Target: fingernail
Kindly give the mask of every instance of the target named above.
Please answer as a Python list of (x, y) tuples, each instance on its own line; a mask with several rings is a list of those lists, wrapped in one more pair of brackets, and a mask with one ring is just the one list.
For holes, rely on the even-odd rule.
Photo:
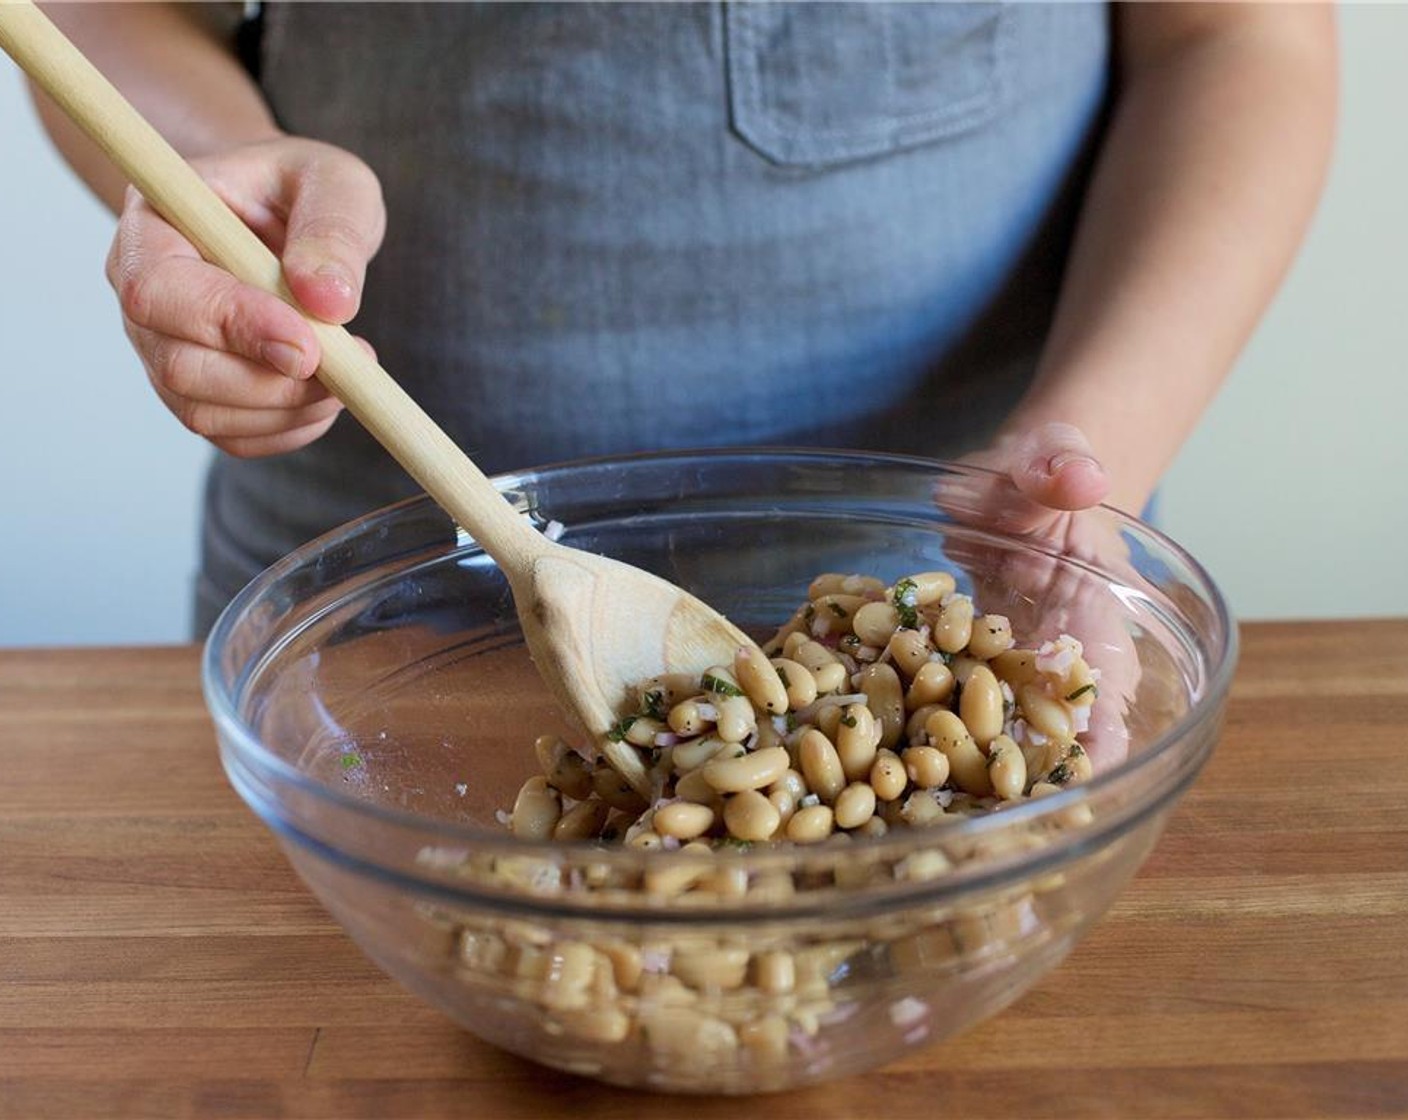
[(262, 352), (264, 361), (271, 366), (288, 377), (296, 379), (301, 377), (305, 366), (305, 354), (297, 345), (281, 341), (271, 341), (263, 343)]
[(1076, 463), (1082, 463), (1087, 464), (1097, 470), (1103, 470), (1101, 464), (1090, 455), (1074, 451), (1063, 451), (1050, 458), (1048, 462), (1048, 472), (1054, 476), (1067, 466)]
[(350, 298), (354, 296), (355, 292), (354, 282), (349, 271), (341, 265), (334, 263), (328, 263), (318, 267), (314, 275), (319, 279), (334, 286), (341, 294)]

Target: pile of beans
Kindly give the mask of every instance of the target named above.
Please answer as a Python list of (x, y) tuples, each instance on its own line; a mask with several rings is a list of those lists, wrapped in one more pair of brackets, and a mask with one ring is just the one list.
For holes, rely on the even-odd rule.
[[(1048, 794), (1089, 777), (1090, 763), (1079, 742), (1099, 680), (1076, 640), (1063, 636), (1036, 649), (1017, 649), (1007, 618), (976, 613), (947, 573), (923, 572), (890, 584), (868, 577), (827, 573), (812, 582), (806, 602), (770, 641), (696, 677), (658, 677), (642, 684), (633, 710), (612, 733), (639, 750), (655, 787), (647, 801), (599, 758), (546, 735), (535, 743), (542, 773), (527, 779), (502, 821), (520, 838), (697, 853), (703, 858), (642, 860), (638, 870), (590, 858), (596, 846), (584, 844), (581, 858), (427, 850), (425, 860), (471, 880), (538, 896), (589, 894), (603, 909), (668, 900), (672, 907), (779, 903), (806, 889), (931, 879), (950, 874), (959, 863), (1047, 843), (1045, 831), (1084, 825), (1085, 806), (1068, 807), (1055, 821), (993, 837), (923, 845), (894, 857), (857, 848), (854, 859), (832, 860), (825, 884), (800, 864), (728, 858), (737, 847), (804, 853), (903, 828), (926, 828)], [(497, 1023), (523, 1032), (525, 1051), (574, 1072), (666, 1088), (774, 1089), (829, 1062), (826, 1028), (858, 1016), (879, 1016), (875, 1045), (914, 1045), (930, 1031), (930, 1003), (913, 995), (976, 960), (1017, 959), (1064, 919), (1042, 913), (1041, 893), (1061, 890), (1061, 875), (1050, 874), (960, 906), (940, 905), (832, 922), (809, 932), (790, 926), (629, 932), (577, 918), (543, 923), (431, 907), (425, 914), (451, 937), (457, 975), (493, 1002)], [(854, 985), (861, 974), (894, 980)]]
[(903, 826), (926, 826), (1030, 797), (1042, 797), (1090, 776), (1090, 761), (1078, 741), (1097, 691), (1098, 672), (1086, 663), (1080, 643), (1066, 635), (1037, 649), (1017, 649), (1007, 617), (976, 612), (947, 572), (923, 572), (888, 585), (872, 577), (826, 573), (811, 583), (807, 602), (762, 649), (741, 648), (732, 665), (711, 667), (699, 676), (661, 675), (641, 685), (636, 709), (611, 734), (638, 749), (655, 785), (649, 803), (605, 765), (552, 736), (539, 737), (535, 749), (543, 773), (526, 780), (506, 821), (516, 836), (535, 840), (619, 840), (635, 848), (701, 848), (775, 842), (816, 845), (839, 833), (869, 838)]

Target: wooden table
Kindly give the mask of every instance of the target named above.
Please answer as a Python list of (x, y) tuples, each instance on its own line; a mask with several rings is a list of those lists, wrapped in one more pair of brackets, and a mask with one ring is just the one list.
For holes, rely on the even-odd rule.
[(483, 1045), (398, 988), (367, 963), (296, 880), (271, 839), (225, 783), (199, 694), (195, 648), (0, 652), (0, 1119), (37, 1117), (755, 1117), (1312, 1117), (1408, 1116), (1408, 620), (1249, 625), (1223, 743), (1134, 884), (1066, 963), (1012, 1008), (969, 1033), (872, 1074), (800, 1092), (742, 1100), (669, 1098), (616, 1090), (544, 1070)]

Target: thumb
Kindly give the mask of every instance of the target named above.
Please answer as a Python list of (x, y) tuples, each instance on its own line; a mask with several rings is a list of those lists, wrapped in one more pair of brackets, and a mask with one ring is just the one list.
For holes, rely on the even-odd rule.
[(380, 185), (374, 173), (354, 155), (326, 145), (319, 145), (289, 170), (291, 198), (282, 253), (283, 270), (293, 295), (308, 313), (327, 322), (346, 323), (356, 314), (360, 303), (367, 263), (379, 248), (385, 229), (385, 211)]
[(1013, 449), (1009, 472), (1014, 483), (1023, 494), (1048, 508), (1060, 510), (1080, 510), (1099, 504), (1110, 492), (1110, 477), (1095, 456), (1083, 432), (1073, 425), (1055, 421), (1045, 423), (1025, 434)]

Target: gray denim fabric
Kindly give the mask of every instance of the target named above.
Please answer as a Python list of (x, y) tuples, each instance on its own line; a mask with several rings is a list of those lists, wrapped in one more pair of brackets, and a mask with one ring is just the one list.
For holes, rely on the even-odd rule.
[[(612, 452), (730, 444), (796, 444), (958, 455), (984, 440), (1028, 382), (1046, 329), (1108, 88), (1108, 16), (1103, 4), (315, 4), (267, 4), (261, 81), (283, 127), (356, 151), (381, 176), (390, 222), (355, 325), (412, 395), (488, 473)], [(197, 624), (202, 633), (229, 597), (266, 565), (318, 533), (417, 489), (349, 416), (319, 442), (293, 454), (250, 462), (217, 457), (209, 477)]]

